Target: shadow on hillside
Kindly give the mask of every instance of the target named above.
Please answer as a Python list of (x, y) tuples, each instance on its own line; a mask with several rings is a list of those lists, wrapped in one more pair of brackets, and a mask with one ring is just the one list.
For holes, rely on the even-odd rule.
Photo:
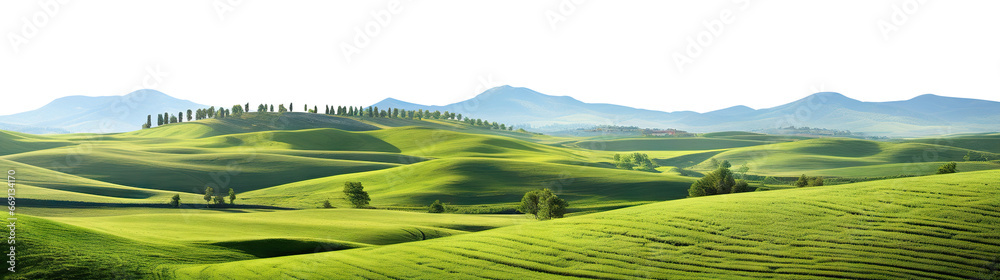
[[(147, 208), (175, 208), (165, 203), (106, 203), (73, 201), (43, 200), (35, 199), (19, 198), (18, 203), (23, 207), (52, 208), (102, 208), (111, 207), (126, 208), (130, 207)], [(208, 208), (203, 204), (182, 204), (181, 208), (192, 209), (201, 209), (221, 211), (243, 212), (238, 209), (261, 209), (284, 210), (293, 210), (293, 208), (288, 208), (271, 206), (257, 205), (244, 205), (240, 204), (234, 205), (216, 205)]]
[(656, 164), (662, 166), (672, 166), (680, 168), (687, 168), (698, 164), (724, 151), (710, 151), (708, 152), (696, 153), (665, 159), (652, 159)]

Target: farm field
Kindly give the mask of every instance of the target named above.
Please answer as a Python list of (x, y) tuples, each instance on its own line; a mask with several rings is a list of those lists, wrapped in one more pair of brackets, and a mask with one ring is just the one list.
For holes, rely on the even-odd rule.
[[(178, 123), (126, 133), (37, 135), (0, 132), (0, 163), (17, 173), (19, 232), (25, 245), (22, 272), (9, 279), (90, 279), (123, 278), (155, 279), (412, 278), (781, 278), (905, 278), (958, 279), (995, 277), (1000, 244), (997, 179), (1000, 169), (994, 134), (874, 141), (840, 138), (807, 138), (735, 132), (713, 133), (684, 138), (560, 137), (474, 127), (458, 121), (389, 119), (298, 113), (249, 113), (238, 117)], [(739, 176), (761, 191), (690, 198), (689, 188), (722, 161), (749, 169)], [(566, 218), (543, 222), (517, 210), (526, 192), (548, 188), (568, 203)], [(354, 209), (343, 191), (346, 182), (361, 182), (371, 199), (368, 209)], [(647, 171), (618, 169), (615, 157), (637, 153), (646, 155), (655, 166)], [(791, 182), (801, 174), (826, 177), (834, 185), (797, 188)], [(233, 202), (210, 207), (205, 187), (236, 193)], [(956, 161), (959, 174), (934, 175), (939, 166)], [(430, 203), (442, 201), (444, 213), (427, 213)], [(178, 208), (167, 204), (175, 194), (180, 199)]]

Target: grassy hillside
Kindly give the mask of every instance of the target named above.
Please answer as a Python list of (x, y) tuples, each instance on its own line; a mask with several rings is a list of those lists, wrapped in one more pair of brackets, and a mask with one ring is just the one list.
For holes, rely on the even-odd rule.
[(123, 136), (132, 136), (166, 138), (197, 138), (240, 133), (279, 130), (296, 130), (316, 128), (334, 128), (349, 131), (363, 131), (380, 129), (378, 127), (350, 118), (318, 114), (290, 112), (292, 113), (254, 113), (244, 114), (240, 116), (221, 119), (206, 119), (198, 121), (170, 124), (149, 129), (145, 129), (121, 134)]
[(191, 265), (169, 273), (168, 277), (228, 279), (263, 278), (364, 278), (379, 279), (467, 277), (532, 279), (570, 277), (615, 279), (634, 278), (683, 279), (840, 278), (996, 279), (1000, 263), (1000, 216), (994, 211), (1000, 207), (1000, 186), (994, 182), (1000, 171), (988, 171), (901, 179), (836, 186), (736, 194), (669, 201), (600, 213), (418, 242), (334, 252), (205, 265)]
[[(796, 175), (800, 173), (820, 170), (828, 176), (850, 176), (864, 174), (926, 175), (935, 173), (936, 169), (926, 168), (931, 165), (940, 165), (949, 161), (960, 161), (970, 150), (956, 147), (921, 143), (890, 143), (841, 138), (822, 138), (734, 149), (715, 155), (714, 158), (721, 160), (729, 160), (735, 167), (745, 163), (751, 167), (751, 173), (769, 175)], [(969, 166), (975, 169), (998, 169), (999, 165), (980, 164)], [(707, 161), (697, 166), (697, 170), (708, 170)], [(858, 173), (862, 167), (868, 167), (869, 170)], [(877, 168), (884, 168), (884, 170), (873, 170)]]
[(682, 151), (723, 149), (761, 145), (771, 143), (766, 141), (713, 138), (697, 137), (689, 138), (635, 138), (604, 140), (592, 140), (575, 142), (572, 146), (587, 149), (614, 151)]
[[(333, 203), (346, 206), (342, 191), (345, 181), (361, 181), (371, 195), (373, 206), (426, 206), (435, 200), (460, 205), (494, 204), (499, 203), (513, 204), (519, 202), (526, 191), (543, 188), (550, 188), (569, 201), (572, 207), (583, 207), (607, 204), (656, 201), (686, 197), (692, 178), (663, 174), (590, 167), (500, 159), (470, 158), (446, 158), (377, 171), (340, 175), (292, 183), (243, 194), (247, 203), (273, 205), (285, 207), (318, 207), (323, 200), (329, 199)], [(304, 193), (311, 195), (305, 196), (295, 195)]]
[(433, 129), (444, 130), (467, 133), (501, 136), (542, 143), (549, 143), (570, 140), (557, 137), (510, 131), (502, 131), (470, 126), (458, 121), (429, 119), (419, 120), (379, 118), (346, 117), (297, 112), (277, 113), (258, 113), (254, 112), (236, 117), (231, 117), (223, 119), (210, 119), (172, 124), (120, 134), (123, 137), (193, 138), (198, 138), (232, 134), (266, 131), (283, 130), (297, 130), (319, 128), (331, 128), (349, 131), (367, 131), (399, 127), (418, 126)]
[(327, 159), (258, 153), (223, 152), (207, 154), (179, 154), (157, 153), (99, 145), (95, 145), (89, 152), (75, 160), (67, 162), (66, 158), (75, 152), (61, 148), (16, 154), (3, 157), (3, 159), (19, 162), (110, 183), (139, 188), (179, 192), (202, 193), (206, 185), (243, 192), (308, 179), (340, 174), (368, 171), (394, 167), (400, 164)]
[(982, 134), (960, 135), (949, 137), (924, 138), (907, 140), (904, 142), (915, 143), (920, 143), (940, 145), (950, 146), (973, 150), (983, 151), (993, 153), (1000, 153), (1000, 133), (991, 133), (987, 134)]
[(0, 152), (0, 156), (20, 153), (30, 151), (53, 148), (71, 145), (72, 143), (66, 141), (62, 141), (54, 139), (49, 139), (45, 137), (8, 131), (0, 130)]
[(163, 265), (192, 264), (201, 264), (250, 259), (254, 256), (239, 251), (208, 245), (185, 245), (170, 243), (155, 243), (126, 238), (103, 232), (29, 216), (22, 215), (18, 216), (18, 268), (15, 274), (4, 273), (4, 279), (123, 279), (148, 278), (157, 273), (157, 267)]
[[(279, 238), (301, 240), (315, 240), (333, 243), (368, 245), (382, 245), (422, 240), (530, 222), (525, 216), (434, 214), (380, 210), (344, 209), (323, 209), (222, 214), (208, 210), (162, 209), (155, 214), (121, 215), (97, 217), (53, 217), (48, 219), (55, 221), (110, 233), (131, 239), (155, 242), (200, 244), (200, 243), (215, 244), (221, 242), (238, 242)], [(203, 234), (214, 232), (218, 229), (238, 229), (240, 231), (228, 231), (224, 234)]]
[(506, 216), (433, 214), (378, 210), (335, 209), (246, 213), (233, 214), (201, 210), (177, 209), (157, 209), (158, 214), (124, 215), (101, 217), (80, 217), (40, 218), (22, 215), (19, 219), (19, 252), (26, 252), (19, 258), (21, 266), (14, 279), (124, 279), (147, 278), (180, 264), (211, 263), (341, 250), (429, 239), (487, 229), (532, 222), (523, 216)]
[(467, 133), (421, 127), (399, 127), (366, 132), (352, 132), (329, 128), (309, 129), (290, 131), (276, 131), (241, 133), (195, 139), (186, 139), (159, 143), (145, 144), (144, 147), (161, 151), (189, 151), (207, 150), (215, 152), (240, 152), (264, 150), (329, 151), (352, 152), (376, 152), (400, 154), (419, 157), (477, 157), (514, 158), (555, 162), (580, 162), (586, 159), (587, 152), (574, 151), (501, 136)]

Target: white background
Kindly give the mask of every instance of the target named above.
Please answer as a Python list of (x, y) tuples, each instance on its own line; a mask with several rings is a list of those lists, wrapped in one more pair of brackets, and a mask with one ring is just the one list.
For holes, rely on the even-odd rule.
[[(369, 105), (387, 97), (431, 105), (441, 105), (470, 98), (489, 86), (510, 84), (552, 95), (569, 95), (586, 102), (611, 103), (662, 111), (691, 110), (703, 112), (741, 104), (761, 108), (779, 105), (821, 90), (838, 92), (865, 101), (903, 100), (925, 93), (997, 100), (1000, 77), (1000, 1), (570, 1), (402, 1), (390, 12), (391, 1), (72, 1), (0, 1), (0, 93), (4, 99), (0, 115), (35, 109), (58, 97), (70, 95), (122, 95), (145, 84), (175, 97), (210, 105), (263, 102), (309, 104)], [(379, 32), (347, 60), (342, 46), (356, 46), (357, 31), (376, 26)], [(681, 70), (675, 60), (680, 54), (692, 59)], [(387, 24), (380, 23), (373, 14), (391, 14)], [(695, 41), (701, 53), (689, 55), (690, 40)], [(165, 74), (149, 75), (150, 70), (159, 68)]]

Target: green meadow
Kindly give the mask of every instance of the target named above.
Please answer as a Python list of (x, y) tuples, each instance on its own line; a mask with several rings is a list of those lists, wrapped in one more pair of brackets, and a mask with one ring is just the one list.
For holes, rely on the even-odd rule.
[[(680, 279), (840, 278), (859, 279), (997, 279), (1000, 262), (1000, 134), (971, 134), (885, 141), (769, 135), (740, 132), (709, 133), (693, 137), (560, 137), (472, 126), (456, 120), (347, 117), (305, 113), (250, 113), (232, 117), (178, 123), (118, 134), (34, 135), (0, 131), (0, 164), (17, 173), (18, 272), (4, 274), (4, 279), (462, 279), (635, 278)], [(727, 161), (757, 191), (689, 198), (689, 187)], [(569, 203), (565, 218), (541, 221), (516, 210), (526, 192), (547, 188)], [(621, 169), (615, 155), (645, 153), (656, 167), (645, 171)], [(344, 193), (345, 182), (361, 182), (372, 200), (367, 208), (354, 208)], [(236, 193), (232, 204), (209, 205), (204, 194), (206, 187)], [(801, 175), (824, 178), (831, 184), (797, 188), (792, 181)], [(956, 161), (958, 174), (937, 174), (939, 166)], [(444, 213), (428, 213), (429, 204), (442, 201)], [(167, 204), (176, 194), (181, 201), (176, 208)]]

